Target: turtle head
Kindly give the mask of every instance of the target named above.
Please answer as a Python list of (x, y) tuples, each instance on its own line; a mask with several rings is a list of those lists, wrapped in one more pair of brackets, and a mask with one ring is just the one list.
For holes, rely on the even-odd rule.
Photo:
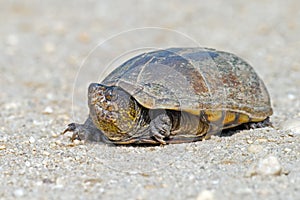
[(88, 103), (90, 111), (90, 115), (95, 126), (99, 129), (111, 140), (119, 140), (126, 139), (132, 132), (137, 126), (141, 113), (141, 108), (134, 99), (131, 95), (121, 88), (116, 86), (108, 86), (101, 84), (96, 83), (92, 83), (89, 87), (88, 92)]

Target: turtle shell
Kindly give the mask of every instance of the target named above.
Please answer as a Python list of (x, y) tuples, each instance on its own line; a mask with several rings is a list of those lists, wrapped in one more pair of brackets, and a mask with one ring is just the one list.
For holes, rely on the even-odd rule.
[(253, 119), (262, 120), (271, 115), (272, 111), (269, 95), (265, 86), (252, 67), (242, 59), (231, 53), (224, 52), (206, 48), (171, 48), (167, 49), (150, 52), (139, 55), (127, 61), (108, 75), (101, 83), (110, 86), (119, 86), (130, 94), (143, 106), (150, 109), (165, 109), (181, 111), (185, 111), (198, 116), (202, 111), (224, 111), (235, 112), (245, 114)]

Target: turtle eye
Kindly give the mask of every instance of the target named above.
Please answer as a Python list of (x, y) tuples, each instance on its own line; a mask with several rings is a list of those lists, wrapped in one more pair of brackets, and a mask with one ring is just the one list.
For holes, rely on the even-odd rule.
[(118, 95), (115, 91), (114, 89), (107, 89), (105, 93), (105, 98), (109, 101), (113, 101), (117, 100), (118, 96)]

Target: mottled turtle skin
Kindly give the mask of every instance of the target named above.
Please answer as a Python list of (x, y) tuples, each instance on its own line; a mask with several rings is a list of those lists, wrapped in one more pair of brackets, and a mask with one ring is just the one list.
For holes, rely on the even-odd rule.
[(89, 116), (84, 124), (71, 123), (64, 132), (73, 131), (73, 138), (84, 139), (117, 144), (145, 143), (152, 144), (161, 144), (191, 142), (201, 140), (226, 129), (248, 123), (268, 124), (269, 117), (272, 113), (269, 94), (264, 84), (249, 64), (234, 54), (206, 48), (171, 48), (167, 49), (144, 53), (129, 60), (110, 73), (100, 84), (92, 83), (88, 90), (88, 101), (90, 112)]

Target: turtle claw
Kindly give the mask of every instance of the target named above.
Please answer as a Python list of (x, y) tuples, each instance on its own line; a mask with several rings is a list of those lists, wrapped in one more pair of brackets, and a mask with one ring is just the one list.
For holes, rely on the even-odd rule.
[(165, 136), (162, 134), (158, 133), (154, 133), (153, 136), (155, 139), (156, 140), (160, 143), (164, 145), (166, 144), (166, 141), (164, 139)]
[(155, 138), (155, 140), (156, 140), (162, 144), (166, 144), (166, 142), (164, 139), (168, 137), (170, 135), (172, 123), (170, 117), (165, 113), (159, 115), (150, 122), (150, 132), (151, 136)]
[(63, 135), (67, 132), (71, 132), (75, 131), (76, 128), (75, 123), (71, 123), (67, 125), (69, 126), (62, 132), (61, 131), (61, 135)]
[(73, 143), (74, 140), (81, 140), (80, 133), (79, 135), (80, 129), (79, 127), (83, 125), (72, 123), (70, 123), (69, 125), (68, 123), (68, 127), (60, 134), (63, 135), (67, 132), (73, 132), (73, 133), (70, 139)]

